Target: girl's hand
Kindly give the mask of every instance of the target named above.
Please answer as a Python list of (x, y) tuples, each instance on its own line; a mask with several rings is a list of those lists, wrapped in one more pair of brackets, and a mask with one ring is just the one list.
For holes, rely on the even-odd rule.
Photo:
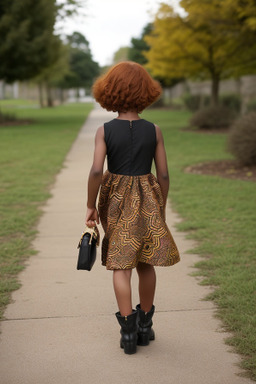
[(99, 216), (98, 212), (96, 208), (87, 208), (87, 210), (85, 220), (85, 224), (89, 227), (94, 227), (95, 225), (95, 221), (98, 225), (99, 223)]

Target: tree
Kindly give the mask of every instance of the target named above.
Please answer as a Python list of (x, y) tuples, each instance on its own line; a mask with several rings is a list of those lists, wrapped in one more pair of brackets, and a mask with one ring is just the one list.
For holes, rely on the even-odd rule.
[(121, 47), (114, 53), (113, 62), (115, 64), (121, 61), (125, 61), (128, 60), (128, 56), (130, 47), (126, 46), (122, 47)]
[(53, 49), (52, 54), (56, 55), (55, 56), (55, 61), (54, 59), (53, 64), (43, 69), (37, 77), (33, 79), (38, 85), (39, 91), (39, 98), (40, 106), (42, 107), (44, 106), (43, 93), (44, 88), (45, 88), (47, 99), (47, 107), (53, 107), (53, 101), (52, 88), (57, 86), (60, 90), (60, 98), (63, 102), (63, 93), (60, 85), (64, 77), (70, 73), (69, 62), (69, 51), (68, 46), (63, 44), (63, 43), (60, 39), (57, 45), (52, 47)]
[(226, 0), (225, 3), (227, 12), (230, 11), (233, 13), (235, 18), (240, 26), (241, 27), (245, 30), (256, 31), (256, 4), (255, 0)]
[[(217, 39), (222, 38), (224, 44), (225, 52), (222, 52), (222, 58), (226, 59), (228, 56), (227, 75), (240, 75), (255, 72), (256, 56), (256, 4), (255, 0), (222, 0), (221, 2), (214, 0), (209, 3), (207, 0), (200, 2), (197, 0), (182, 0), (181, 4), (188, 13), (195, 24), (200, 27), (207, 25), (212, 34), (216, 34)], [(208, 20), (206, 18), (208, 14)]]
[(81, 14), (81, 8), (82, 10), (85, 6), (86, 0), (58, 0), (58, 2), (56, 2), (57, 14), (57, 18), (60, 19), (64, 19), (70, 16)]
[(61, 86), (65, 88), (87, 88), (91, 87), (95, 77), (99, 75), (99, 65), (93, 60), (88, 41), (80, 32), (75, 32), (71, 35), (67, 36), (67, 39), (69, 47), (69, 63), (70, 71), (60, 83)]
[[(148, 62), (148, 59), (146, 58), (145, 53), (149, 51), (150, 47), (145, 38), (152, 33), (153, 29), (153, 25), (154, 24), (150, 23), (145, 26), (143, 30), (140, 38), (132, 38), (131, 41), (132, 46), (129, 48), (128, 53), (128, 59), (136, 62), (144, 66), (146, 66)], [(179, 79), (173, 78), (171, 80), (169, 76), (164, 76), (157, 75), (153, 76), (160, 82), (163, 87), (170, 86), (174, 85), (181, 81), (180, 77)]]
[(29, 79), (37, 75), (45, 68), (54, 64), (54, 60), (56, 60), (56, 54), (53, 54), (53, 46), (59, 45), (59, 38), (54, 35), (54, 27), (57, 17), (74, 14), (83, 1), (81, 0), (64, 0), (60, 3), (55, 0), (2, 0), (0, 3), (0, 34), (1, 38), (0, 53), (0, 79), (10, 83), (16, 80), (24, 80)]
[[(172, 78), (183, 77), (201, 79), (211, 78), (212, 84), (212, 105), (218, 105), (219, 85), (220, 80), (250, 70), (255, 66), (256, 54), (256, 47), (255, 32), (247, 26), (241, 29), (241, 16), (229, 0), (187, 0), (183, 0), (179, 3), (187, 13), (183, 17), (176, 13), (172, 7), (167, 4), (162, 4), (155, 18), (153, 31), (150, 36), (145, 37), (146, 42), (150, 45), (150, 50), (145, 54), (149, 61), (148, 67), (154, 75)], [(235, 3), (253, 3), (253, 0), (236, 0)], [(245, 60), (248, 64), (245, 70)]]
[(144, 28), (140, 38), (132, 38), (131, 41), (131, 46), (128, 52), (128, 59), (132, 61), (136, 62), (142, 65), (145, 65), (148, 61), (144, 54), (147, 51), (151, 48), (145, 40), (144, 37), (148, 35), (152, 32), (153, 26), (150, 22)]
[(23, 80), (28, 79), (36, 75), (46, 66), (51, 64), (52, 57), (49, 53), (49, 43), (52, 38), (56, 15), (55, 0), (39, 0), (35, 1), (31, 0), (11, 0), (13, 1), (5, 0), (0, 2), (0, 34), (1, 38), (0, 53), (0, 78), (8, 82), (12, 82), (16, 80)]

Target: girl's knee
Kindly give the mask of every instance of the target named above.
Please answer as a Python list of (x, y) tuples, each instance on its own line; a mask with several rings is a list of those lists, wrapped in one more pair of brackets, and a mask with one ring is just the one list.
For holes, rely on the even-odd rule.
[(127, 278), (131, 278), (132, 270), (130, 269), (126, 269), (128, 270), (115, 270), (113, 271), (114, 277)]
[(136, 268), (138, 273), (142, 272), (143, 274), (143, 272), (154, 271), (154, 266), (152, 266), (152, 265), (140, 262), (139, 262)]

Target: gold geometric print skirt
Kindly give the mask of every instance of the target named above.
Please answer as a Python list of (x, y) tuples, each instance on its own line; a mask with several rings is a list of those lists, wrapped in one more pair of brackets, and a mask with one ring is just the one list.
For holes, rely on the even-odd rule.
[(164, 208), (163, 199), (159, 183), (154, 175), (150, 174), (139, 176), (130, 176), (115, 174), (106, 171), (103, 176), (98, 206), (101, 223), (104, 229), (105, 235), (102, 241), (102, 263), (108, 270), (123, 269), (131, 269), (136, 267), (139, 261), (155, 266), (170, 266), (176, 264), (180, 259), (178, 250), (173, 238), (164, 220)]

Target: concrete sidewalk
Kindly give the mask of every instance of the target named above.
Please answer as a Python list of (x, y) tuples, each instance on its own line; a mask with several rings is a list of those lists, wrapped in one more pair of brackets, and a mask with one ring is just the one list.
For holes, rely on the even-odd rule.
[[(52, 196), (45, 205), (43, 215), (38, 226), (38, 234), (33, 247), (40, 252), (28, 260), (26, 269), (19, 275), (23, 287), (13, 294), (13, 302), (8, 307), (5, 313), (5, 321), (1, 323), (0, 362), (0, 384), (113, 384), (117, 383), (128, 384), (134, 383), (161, 384), (234, 384), (253, 383), (249, 380), (237, 375), (241, 371), (237, 365), (241, 359), (222, 342), (228, 335), (222, 332), (221, 325), (214, 317), (215, 310), (213, 304), (202, 300), (209, 293), (209, 288), (199, 286), (195, 278), (189, 275), (198, 256), (185, 253), (194, 246), (190, 240), (186, 240), (184, 234), (176, 231), (174, 226), (180, 219), (169, 208), (167, 213), (168, 223), (181, 253), (181, 262), (171, 268), (157, 268), (157, 290), (155, 302), (156, 312), (154, 319), (156, 338), (148, 347), (139, 347), (136, 355), (125, 355), (119, 347), (119, 327), (114, 315), (117, 309), (112, 284), (112, 273), (101, 266), (99, 249), (96, 264), (91, 272), (76, 270), (77, 254), (76, 246), (84, 226), (84, 220), (86, 200), (86, 182), (92, 159), (95, 129), (105, 121), (112, 119), (113, 115), (96, 108), (90, 115), (73, 145), (52, 190)], [(137, 277), (135, 272), (133, 276), (134, 294), (134, 305), (138, 304), (137, 287)]]

